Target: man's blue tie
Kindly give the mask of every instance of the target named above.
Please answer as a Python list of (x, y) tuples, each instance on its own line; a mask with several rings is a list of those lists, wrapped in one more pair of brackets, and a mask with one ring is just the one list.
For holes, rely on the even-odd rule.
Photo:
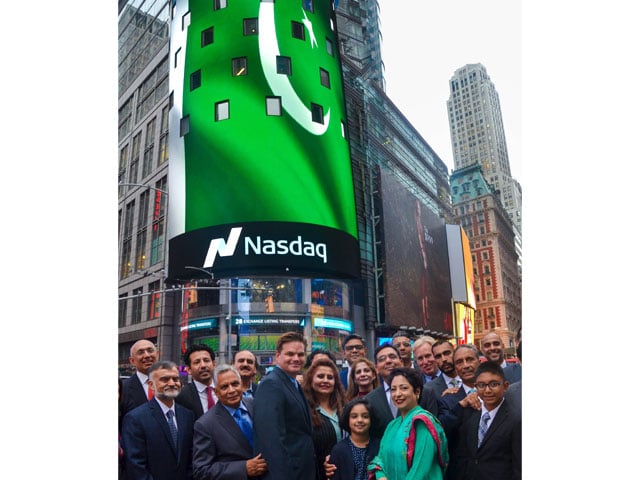
[(174, 414), (173, 410), (169, 410), (166, 414), (168, 422), (168, 425), (173, 439), (174, 447), (178, 448), (177, 447), (178, 443), (178, 434), (176, 426), (173, 420)]
[(234, 416), (236, 422), (242, 431), (247, 440), (253, 449), (253, 438), (252, 425), (250, 421), (247, 417), (248, 417), (248, 412), (243, 414), (240, 407), (235, 411)]

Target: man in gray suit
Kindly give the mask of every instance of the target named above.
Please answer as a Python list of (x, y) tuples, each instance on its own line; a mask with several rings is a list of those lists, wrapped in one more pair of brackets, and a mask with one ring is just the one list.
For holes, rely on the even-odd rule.
[(213, 378), (218, 402), (196, 421), (194, 428), (193, 459), (193, 472), (195, 480), (244, 480), (259, 476), (267, 470), (267, 464), (260, 454), (253, 456), (253, 437), (253, 403), (251, 398), (243, 398), (241, 376), (234, 366), (224, 364), (215, 368)]
[(308, 403), (296, 379), (296, 375), (300, 373), (305, 361), (306, 340), (303, 335), (297, 332), (288, 332), (280, 336), (276, 345), (276, 366), (260, 383), (255, 395), (254, 452), (262, 453), (269, 466), (263, 477), (264, 480), (309, 480), (315, 477), (316, 467), (312, 431), (311, 415)]

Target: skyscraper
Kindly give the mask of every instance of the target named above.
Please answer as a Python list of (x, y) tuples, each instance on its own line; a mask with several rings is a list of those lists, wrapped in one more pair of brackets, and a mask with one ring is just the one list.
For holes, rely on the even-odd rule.
[(516, 236), (521, 233), (521, 188), (519, 183), (512, 178), (502, 118), (499, 96), (483, 64), (469, 64), (456, 70), (449, 83), (450, 95), (447, 104), (453, 155), (455, 169), (460, 169), (478, 163), (486, 180), (494, 188), (517, 231)]

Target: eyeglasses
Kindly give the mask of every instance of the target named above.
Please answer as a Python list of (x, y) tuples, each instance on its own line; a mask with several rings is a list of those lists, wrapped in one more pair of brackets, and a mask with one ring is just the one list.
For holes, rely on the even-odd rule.
[(411, 345), (411, 343), (406, 341), (404, 342), (399, 342), (392, 345), (396, 347), (397, 348), (401, 346), (408, 347), (412, 346)]
[(488, 387), (493, 390), (502, 385), (505, 382), (501, 382), (493, 381), (488, 383), (480, 382), (475, 384), (476, 389), (480, 390), (484, 390)]
[(358, 350), (362, 350), (364, 349), (364, 345), (362, 345), (358, 344), (360, 345), (353, 345), (345, 346), (345, 350), (348, 351)]

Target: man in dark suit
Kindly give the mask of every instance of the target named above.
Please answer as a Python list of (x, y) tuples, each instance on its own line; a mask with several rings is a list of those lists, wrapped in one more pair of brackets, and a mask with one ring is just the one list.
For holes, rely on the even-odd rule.
[(389, 343), (385, 343), (377, 347), (374, 353), (374, 362), (376, 366), (376, 370), (381, 380), (381, 385), (365, 396), (370, 403), (373, 414), (372, 423), (370, 429), (370, 436), (381, 439), (388, 424), (394, 419), (397, 414), (397, 408), (393, 403), (390, 396), (390, 387), (387, 380), (392, 370), (403, 366), (398, 350)]
[(276, 345), (276, 367), (259, 383), (254, 402), (254, 452), (262, 454), (268, 465), (268, 470), (263, 476), (263, 480), (309, 480), (315, 477), (315, 460), (311, 416), (308, 403), (295, 378), (301, 371), (305, 361), (306, 339), (298, 332), (288, 332), (280, 336)]
[(425, 388), (432, 389), (438, 398), (449, 388), (453, 388), (457, 389), (462, 383), (456, 372), (453, 360), (453, 355), (454, 349), (449, 341), (441, 339), (434, 342), (431, 347), (433, 357), (440, 371), (440, 375), (434, 380), (425, 385)]
[(192, 382), (185, 385), (180, 394), (177, 398), (176, 402), (193, 411), (196, 419), (197, 420), (215, 404), (217, 400), (214, 391), (213, 372), (216, 365), (215, 357), (215, 353), (209, 346), (201, 344), (196, 344), (190, 346), (182, 356), (188, 372), (192, 378)]
[(242, 351), (235, 352), (233, 358), (233, 366), (237, 369), (241, 376), (242, 381), (243, 397), (248, 398), (253, 398), (257, 388), (257, 383), (255, 383), (255, 379), (257, 371), (257, 361), (255, 356), (250, 350), (240, 350)]
[(424, 387), (433, 383), (439, 379), (441, 375), (439, 368), (432, 351), (432, 346), (435, 341), (431, 336), (423, 336), (415, 339), (413, 346), (413, 356), (416, 365), (416, 369), (421, 372), (423, 379)]
[(511, 384), (521, 380), (521, 367), (519, 363), (507, 363), (504, 357), (504, 345), (502, 340), (498, 333), (491, 331), (483, 336), (481, 342), (481, 350), (486, 359), (501, 366), (504, 372), (506, 378)]
[(144, 404), (152, 397), (153, 393), (149, 386), (149, 379), (148, 372), (152, 365), (158, 361), (159, 353), (154, 344), (148, 340), (144, 339), (134, 343), (130, 350), (129, 363), (135, 366), (135, 373), (127, 379), (123, 381), (120, 405), (120, 411), (123, 416), (128, 412), (140, 405)]
[(340, 370), (340, 378), (345, 390), (348, 388), (348, 383), (349, 375), (353, 361), (360, 357), (366, 357), (367, 352), (364, 340), (362, 337), (356, 334), (351, 334), (344, 339), (342, 344), (343, 352), (343, 357), (347, 365)]
[(126, 464), (125, 468), (128, 480), (191, 480), (191, 474), (194, 414), (190, 411), (174, 402), (181, 389), (180, 375), (176, 364), (168, 361), (163, 361), (155, 363), (148, 371), (155, 398), (135, 408), (124, 416), (122, 426), (122, 440)]
[(266, 471), (267, 464), (260, 454), (253, 456), (253, 428), (252, 424), (253, 410), (253, 399), (243, 397), (242, 383), (240, 373), (231, 365), (219, 365), (214, 371), (215, 388), (218, 401), (214, 407), (196, 421), (194, 428), (193, 469), (195, 480), (244, 480), (257, 477)]
[(482, 407), (475, 388), (476, 371), (480, 363), (479, 353), (473, 344), (464, 344), (456, 347), (453, 359), (456, 372), (463, 383), (456, 389), (448, 388), (438, 400), (438, 411), (437, 415), (445, 431), (448, 441), (450, 463), (445, 474), (445, 480), (452, 480), (456, 478), (457, 470), (455, 451), (458, 441), (458, 427), (462, 411), (466, 406), (478, 410)]
[(485, 362), (478, 367), (475, 385), (483, 404), (480, 411), (466, 406), (462, 412), (458, 434), (459, 440), (455, 453), (457, 468), (457, 479), (492, 480), (521, 480), (521, 455), (522, 451), (521, 434), (521, 418), (518, 412), (514, 411), (505, 396), (510, 384), (505, 378), (502, 368), (493, 362)]

